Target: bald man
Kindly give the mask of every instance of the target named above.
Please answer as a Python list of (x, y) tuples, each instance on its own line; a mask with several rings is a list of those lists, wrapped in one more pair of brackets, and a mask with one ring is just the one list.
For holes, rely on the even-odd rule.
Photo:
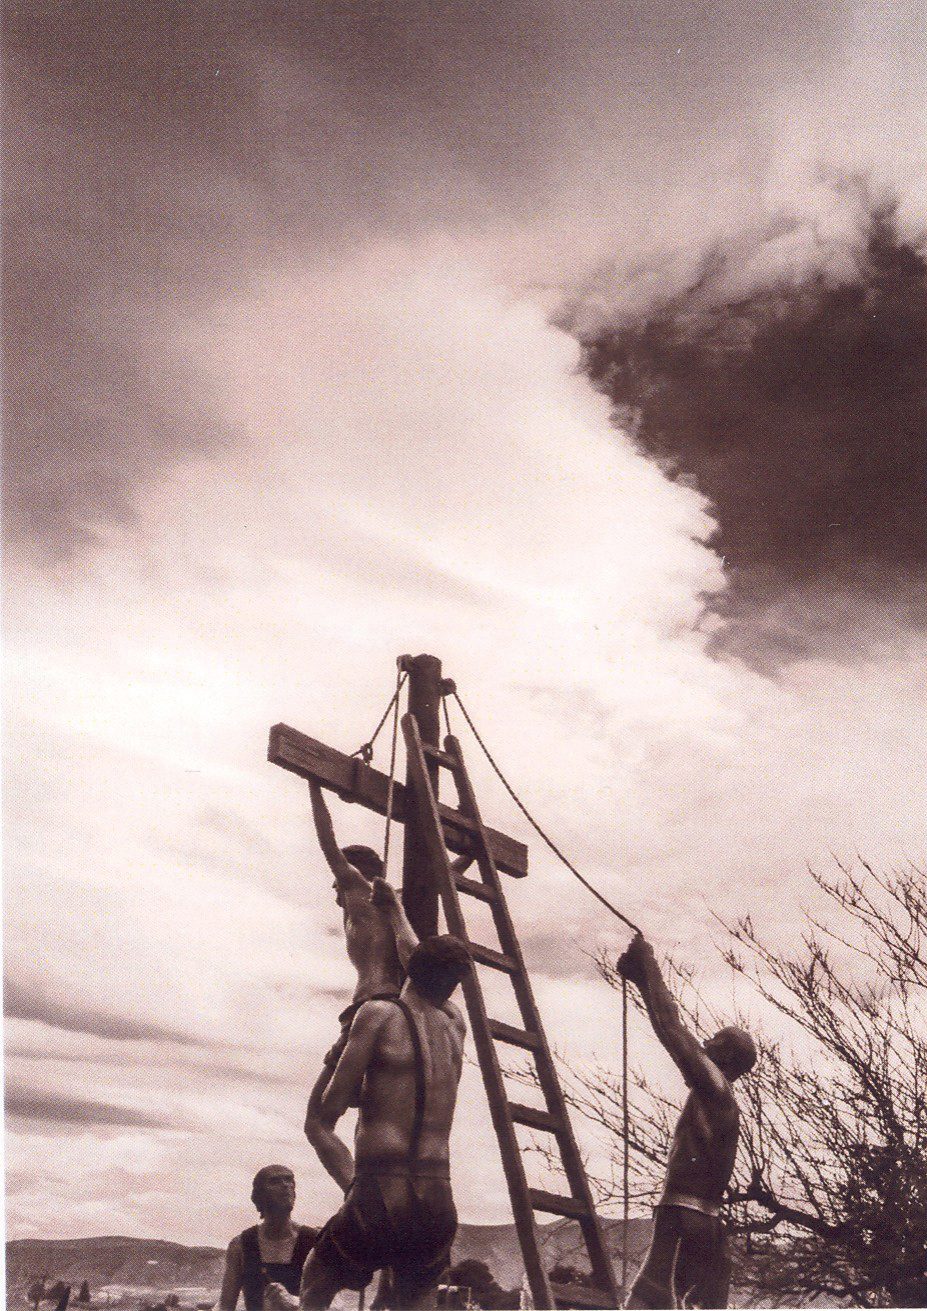
[(627, 1308), (727, 1307), (731, 1261), (720, 1217), (721, 1202), (733, 1171), (739, 1138), (739, 1110), (731, 1085), (754, 1066), (758, 1055), (749, 1034), (735, 1027), (723, 1028), (703, 1045), (683, 1024), (676, 1005), (664, 981), (650, 945), (638, 934), (616, 964), (620, 974), (638, 987), (656, 1035), (677, 1066), (691, 1091), (676, 1126), (668, 1160), (664, 1188), (655, 1210), (652, 1242), (625, 1304)]

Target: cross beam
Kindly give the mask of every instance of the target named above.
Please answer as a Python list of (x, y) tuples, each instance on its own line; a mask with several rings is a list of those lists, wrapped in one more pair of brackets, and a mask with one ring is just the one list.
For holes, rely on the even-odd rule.
[[(332, 790), (346, 801), (357, 803), (381, 815), (386, 815), (389, 783), (387, 775), (363, 763), (360, 759), (346, 755), (281, 723), (271, 728), (268, 750), (269, 761), (307, 780), (311, 779)], [(528, 850), (524, 844), (496, 830), (486, 828), (487, 840), (498, 869), (514, 877), (524, 877), (528, 871)], [(474, 822), (450, 806), (440, 802), (438, 807), (448, 849), (463, 855), (470, 851), (469, 835), (475, 828)], [(399, 781), (394, 781), (392, 818), (403, 823), (410, 812), (408, 788)]]

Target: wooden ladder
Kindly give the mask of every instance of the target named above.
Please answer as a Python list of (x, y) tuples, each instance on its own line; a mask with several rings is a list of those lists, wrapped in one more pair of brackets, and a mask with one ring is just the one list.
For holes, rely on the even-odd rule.
[[(498, 1139), (516, 1227), (534, 1306), (538, 1309), (619, 1307), (620, 1296), (583, 1164), (569, 1121), (567, 1109), (485, 830), (457, 738), (446, 736), (443, 751), (422, 742), (414, 715), (405, 714), (402, 725), (422, 828), (437, 878), (448, 930), (468, 944), (475, 964), (502, 972), (510, 978), (523, 1023), (521, 1029), (488, 1017), (477, 969), (470, 970), (462, 985), (494, 1129)], [(534, 1215), (536, 1210), (578, 1221), (596, 1287), (551, 1284), (543, 1267)], [(560, 1195), (529, 1187), (514, 1125), (551, 1133), (557, 1146), (571, 1194)], [(495, 1044), (505, 1043), (532, 1054), (547, 1110), (541, 1110), (508, 1100)], [(470, 940), (458, 894), (470, 895), (490, 906), (502, 952)], [(466, 831), (481, 878), (477, 880), (451, 871), (443, 825), (452, 823)], [(458, 796), (458, 816), (440, 815), (428, 763), (446, 768), (453, 776)]]

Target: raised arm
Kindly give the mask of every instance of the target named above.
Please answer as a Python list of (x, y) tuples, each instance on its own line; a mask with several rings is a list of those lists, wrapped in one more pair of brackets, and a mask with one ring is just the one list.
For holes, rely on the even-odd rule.
[(361, 1006), (354, 1018), (346, 1046), (330, 1079), (321, 1095), (319, 1109), (314, 1116), (307, 1118), (306, 1133), (324, 1168), (346, 1193), (353, 1182), (354, 1164), (350, 1150), (334, 1131), (335, 1126), (348, 1107), (357, 1104), (365, 1073), (370, 1063), (381, 1028), (386, 1019), (388, 1002), (369, 1001)]
[(409, 960), (419, 940), (406, 915), (404, 909), (395, 889), (384, 878), (375, 878), (371, 886), (370, 898), (373, 904), (381, 909), (388, 917), (394, 935), (399, 958), (403, 971), (407, 970)]
[(325, 800), (321, 786), (314, 780), (310, 780), (308, 784), (315, 827), (321, 849), (336, 881), (343, 891), (362, 891), (366, 897), (369, 893), (369, 884), (362, 874), (352, 866), (344, 855), (336, 840), (329, 810)]
[(688, 1086), (709, 1097), (724, 1097), (730, 1092), (727, 1080), (705, 1051), (694, 1034), (683, 1024), (678, 1007), (663, 978), (651, 946), (639, 933), (617, 963), (619, 972), (638, 987), (656, 1035), (679, 1069)]

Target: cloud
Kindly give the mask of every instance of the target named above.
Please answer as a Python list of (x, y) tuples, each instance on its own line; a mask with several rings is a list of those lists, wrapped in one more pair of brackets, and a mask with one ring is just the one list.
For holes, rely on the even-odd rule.
[(855, 88), (867, 87), (867, 122), (845, 122), (828, 149), (853, 151), (875, 123), (882, 157), (891, 142), (894, 171), (914, 175), (899, 85), (917, 47), (903, 23), (860, 23), (857, 6), (796, 1), (769, 6), (759, 27), (742, 5), (578, 5), (566, 17), (560, 0), (524, 6), (310, 6), (304, 11), (267, 4), (167, 6), (85, 2), (10, 10), (6, 36), (7, 140), (17, 144), (5, 191), (6, 437), (6, 531), (18, 551), (39, 551), (46, 561), (73, 566), (107, 523), (132, 522), (159, 477), (187, 458), (225, 459), (241, 439), (196, 341), (197, 325), (218, 297), (247, 298), (250, 280), (308, 261), (330, 268), (359, 245), (441, 231), (480, 246), (482, 263), (517, 284), (575, 285), (618, 239), (629, 257), (661, 238), (679, 244), (693, 228), (712, 231), (742, 191), (741, 159), (764, 153), (770, 119), (779, 129), (798, 101), (814, 103), (815, 86), (856, 51)]
[(6, 977), (4, 981), (4, 1013), (8, 1018), (35, 1021), (57, 1028), (120, 1042), (159, 1040), (187, 1043), (196, 1041), (190, 1034), (127, 1017), (116, 1010), (100, 1011), (83, 1006), (65, 994), (50, 992), (48, 977), (28, 980)]
[(729, 587), (715, 596), (715, 607), (728, 623), (718, 641), (755, 659), (792, 659), (826, 645), (832, 652), (882, 640), (886, 628), (927, 623), (919, 579), (927, 562), (927, 265), (922, 248), (900, 236), (894, 209), (877, 209), (863, 183), (821, 183), (833, 205), (818, 227), (784, 216), (760, 234), (740, 234), (707, 254), (688, 283), (675, 291), (662, 286), (650, 307), (633, 310), (634, 286), (625, 290), (626, 306), (610, 326), (583, 332), (588, 375), (608, 394), (642, 450), (707, 496), (718, 521), (710, 542), (724, 558)]
[(133, 1108), (38, 1092), (14, 1086), (6, 1089), (5, 1110), (7, 1115), (21, 1119), (43, 1121), (81, 1127), (105, 1126), (156, 1129), (172, 1127), (169, 1119)]

